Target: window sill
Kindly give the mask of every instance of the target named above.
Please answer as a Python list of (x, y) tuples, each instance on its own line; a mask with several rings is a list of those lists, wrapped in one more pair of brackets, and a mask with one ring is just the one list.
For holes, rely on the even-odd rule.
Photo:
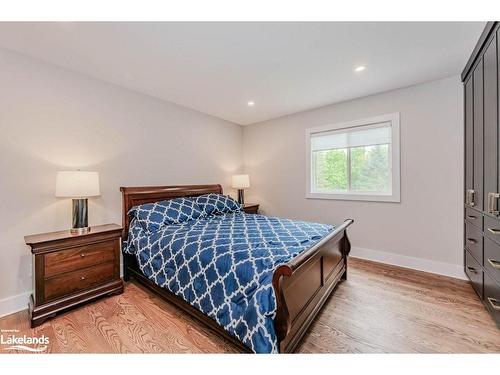
[(400, 198), (399, 194), (387, 195), (362, 194), (350, 193), (342, 194), (332, 193), (306, 193), (306, 199), (320, 199), (337, 200), (360, 201), (383, 202), (400, 203)]

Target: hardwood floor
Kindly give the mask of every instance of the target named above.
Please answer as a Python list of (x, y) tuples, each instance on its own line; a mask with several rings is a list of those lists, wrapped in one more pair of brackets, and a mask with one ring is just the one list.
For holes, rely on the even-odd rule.
[[(500, 353), (500, 331), (484, 308), (468, 282), (357, 259), (349, 259), (348, 280), (340, 285), (325, 305), (298, 348), (298, 352), (311, 353)], [(49, 352), (60, 353), (72, 352), (113, 353), (235, 353), (237, 349), (204, 326), (134, 282), (130, 282), (126, 286), (124, 294), (103, 299), (62, 314), (34, 329), (30, 329), (27, 310), (0, 319), (0, 329), (18, 329), (17, 336), (28, 335), (40, 336), (44, 334), (50, 338)]]

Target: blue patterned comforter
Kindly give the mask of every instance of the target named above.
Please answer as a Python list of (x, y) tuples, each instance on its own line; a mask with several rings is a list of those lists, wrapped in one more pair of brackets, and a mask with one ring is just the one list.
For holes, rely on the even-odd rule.
[(140, 268), (146, 277), (180, 297), (216, 321), (227, 331), (236, 337), (256, 353), (277, 353), (278, 349), (274, 326), (276, 303), (272, 282), (273, 271), (281, 264), (285, 263), (313, 245), (333, 230), (333, 226), (258, 215), (249, 215), (242, 212), (235, 212), (208, 216), (179, 224), (167, 225), (152, 233), (146, 232), (141, 225), (132, 221), (129, 231), (129, 237), (123, 251), (136, 256)]

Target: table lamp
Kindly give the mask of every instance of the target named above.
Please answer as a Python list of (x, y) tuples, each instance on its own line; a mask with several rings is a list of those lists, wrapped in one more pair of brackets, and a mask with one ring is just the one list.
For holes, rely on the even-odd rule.
[(250, 187), (249, 176), (250, 175), (242, 174), (240, 175), (236, 175), (232, 176), (232, 187), (236, 189), (238, 189), (238, 202), (243, 205), (244, 203), (244, 189)]
[(73, 198), (72, 203), (72, 225), (71, 232), (75, 234), (83, 234), (89, 232), (88, 223), (88, 197), (100, 196), (99, 181), (99, 177), (98, 172), (80, 171), (61, 171), (57, 173), (55, 197), (60, 197)]

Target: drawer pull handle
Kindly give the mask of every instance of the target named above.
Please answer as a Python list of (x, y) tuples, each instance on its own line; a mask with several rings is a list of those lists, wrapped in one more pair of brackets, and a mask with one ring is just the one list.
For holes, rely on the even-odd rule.
[(467, 215), (467, 218), (473, 220), (477, 219), (477, 217), (473, 215)]
[(83, 275), (81, 278), (82, 281), (86, 279), (85, 278)]
[(500, 235), (500, 229), (488, 228), (488, 231), (493, 234), (496, 235)]
[(85, 257), (85, 253), (81, 253), (81, 257)]
[(467, 269), (472, 273), (477, 273), (476, 269), (472, 267), (468, 266), (467, 265)]
[(468, 189), (466, 193), (466, 204), (470, 206), (470, 207), (474, 207), (475, 206), (474, 199), (475, 191), (472, 189)]
[(467, 242), (475, 244), (476, 243), (478, 242), (474, 239), (468, 238), (467, 239), (466, 238)]
[(499, 311), (500, 311), (500, 301), (499, 301), (496, 299), (489, 297), (487, 299), (490, 304), (494, 310)]
[(499, 261), (492, 259), (487, 259), (487, 260), (490, 264), (493, 267), (497, 269), (500, 269), (500, 261)]
[(489, 192), (488, 195), (488, 213), (497, 216), (499, 215), (499, 212), (497, 208), (497, 201), (500, 197), (500, 195), (499, 193)]

